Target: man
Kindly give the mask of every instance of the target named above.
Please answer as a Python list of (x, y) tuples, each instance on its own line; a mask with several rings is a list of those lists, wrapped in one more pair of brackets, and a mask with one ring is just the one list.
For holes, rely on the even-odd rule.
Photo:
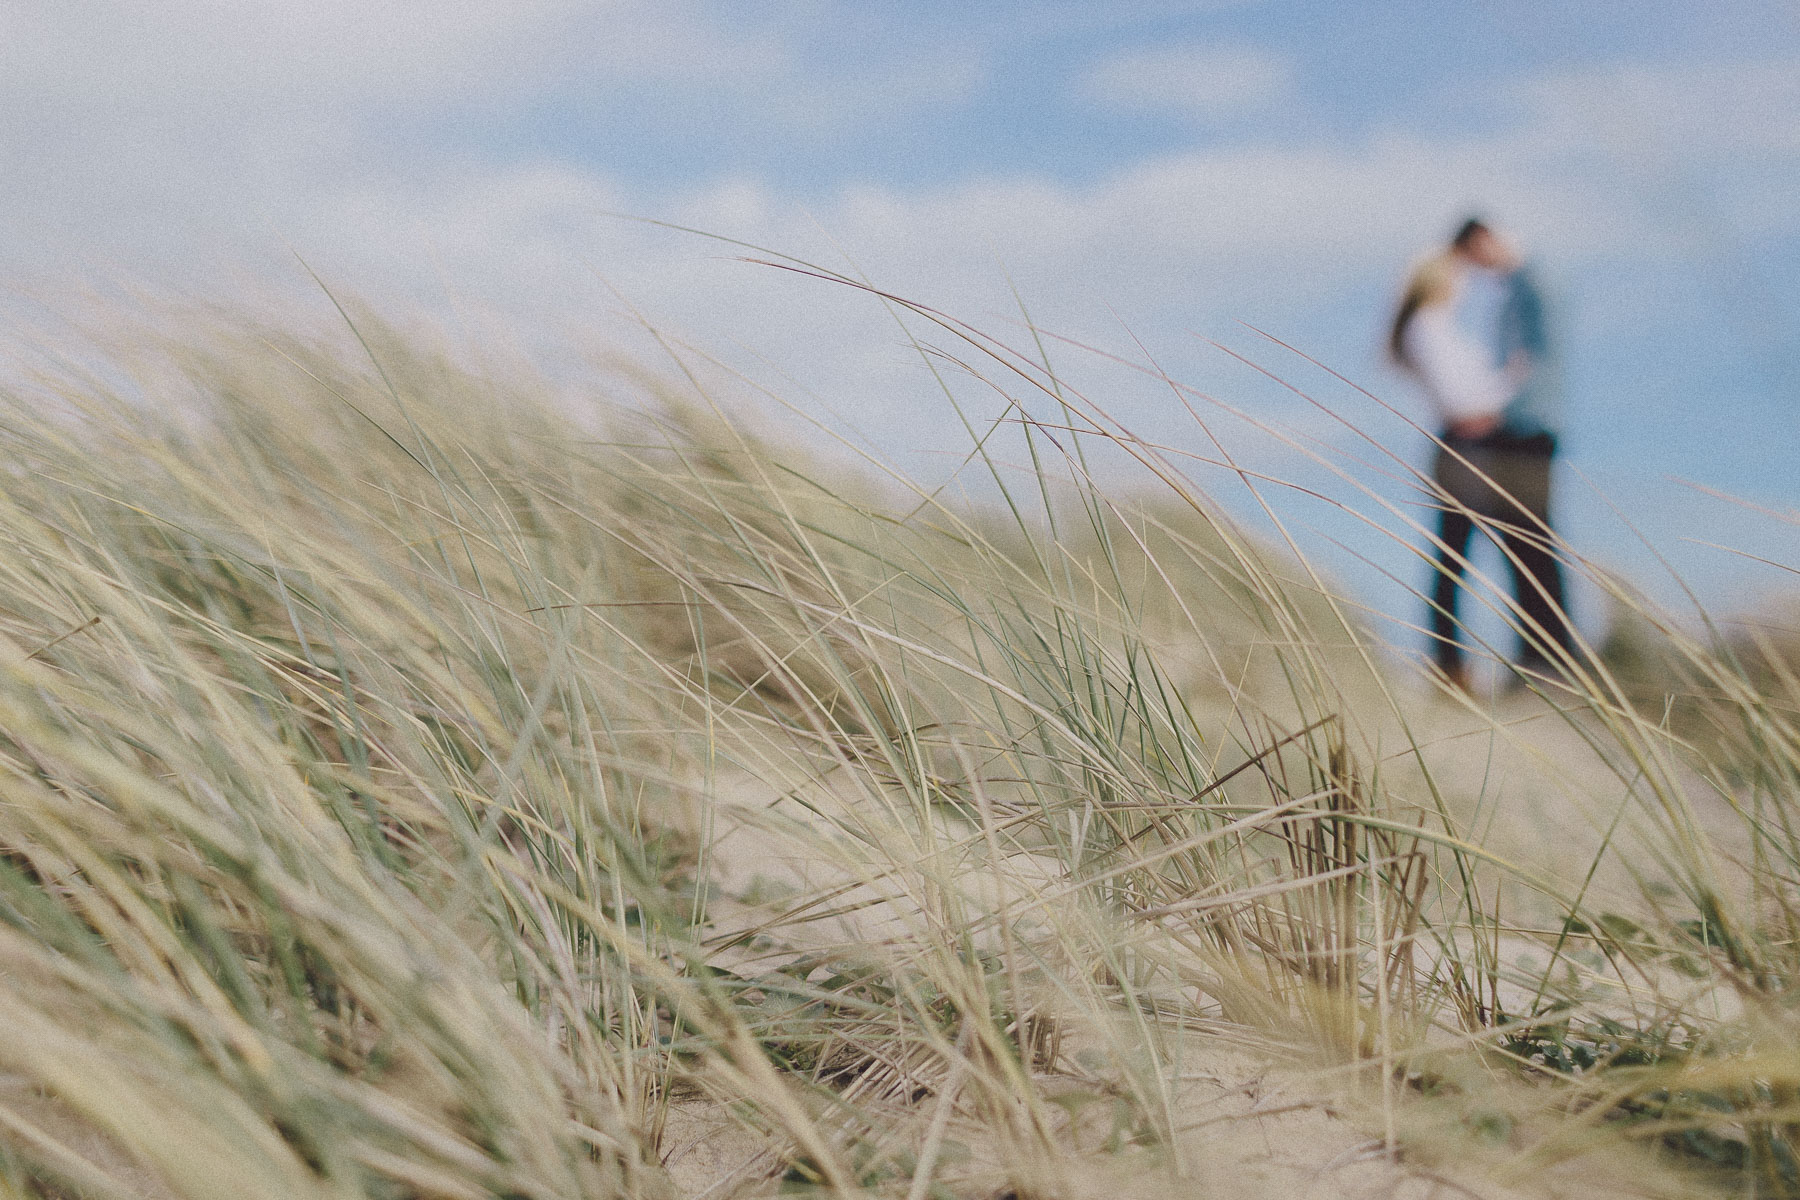
[(1465, 221), (1452, 240), (1449, 258), (1467, 278), (1456, 305), (1456, 319), (1478, 344), (1488, 348), (1508, 394), (1495, 413), (1450, 424), (1437, 457), (1435, 478), (1449, 499), (1441, 513), (1431, 619), (1438, 667), (1450, 682), (1466, 690), (1469, 684), (1456, 614), (1473, 533), (1478, 521), (1497, 539), (1509, 564), (1517, 609), (1508, 615), (1521, 631), (1517, 669), (1532, 674), (1561, 674), (1575, 638), (1566, 613), (1562, 568), (1551, 542), (1550, 513), (1552, 461), (1557, 447), (1559, 384), (1541, 291), (1514, 248), (1478, 218)]

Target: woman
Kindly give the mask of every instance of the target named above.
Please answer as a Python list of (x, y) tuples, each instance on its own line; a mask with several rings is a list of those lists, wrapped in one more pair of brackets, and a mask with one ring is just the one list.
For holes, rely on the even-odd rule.
[[(1545, 542), (1548, 472), (1517, 469), (1529, 462), (1516, 453), (1502, 427), (1502, 412), (1519, 388), (1524, 366), (1505, 370), (1494, 365), (1493, 352), (1457, 326), (1455, 308), (1464, 269), (1452, 252), (1427, 260), (1412, 275), (1397, 310), (1388, 340), (1391, 356), (1417, 380), (1436, 413), (1441, 433), (1433, 476), (1443, 494), (1430, 622), (1436, 666), (1447, 681), (1466, 692), (1471, 688), (1456, 614), (1476, 518), (1484, 518), (1500, 541), (1513, 574), (1525, 649), (1521, 659), (1534, 665), (1546, 661), (1535, 645), (1541, 640), (1563, 642), (1559, 578)], [(1546, 589), (1545, 578), (1557, 579), (1558, 586)]]
[(1389, 338), (1389, 350), (1394, 359), (1417, 379), (1436, 411), (1444, 437), (1472, 441), (1493, 432), (1499, 424), (1500, 415), (1515, 388), (1505, 373), (1492, 365), (1489, 351), (1455, 325), (1455, 304), (1462, 274), (1454, 255), (1446, 253), (1425, 261), (1412, 275), (1397, 311)]

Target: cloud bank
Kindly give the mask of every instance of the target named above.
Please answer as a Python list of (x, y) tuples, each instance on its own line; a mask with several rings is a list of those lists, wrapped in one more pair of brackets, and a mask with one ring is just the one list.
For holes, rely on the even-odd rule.
[[(1460, 123), (1389, 112), (1347, 130), (1309, 125), (1306, 66), (1290, 49), (1238, 36), (1148, 40), (1129, 21), (1168, 21), (1196, 6), (1150, 4), (1100, 20), (1089, 6), (1067, 6), (1021, 50), (1017, 25), (969, 23), (965, 37), (885, 6), (799, 0), (760, 12), (697, 0), (473, 0), (243, 5), (216, 0), (91, 0), (0, 12), (0, 265), (16, 289), (46, 300), (108, 272), (215, 296), (244, 280), (311, 288), (294, 251), (332, 283), (396, 309), (491, 310), (527, 340), (638, 345), (626, 306), (752, 370), (765, 358), (820, 394), (887, 451), (951, 451), (963, 440), (953, 422), (918, 419), (931, 384), (880, 307), (833, 288), (739, 263), (739, 249), (619, 218), (649, 216), (811, 258), (1003, 331), (1013, 329), (1015, 284), (1043, 325), (1131, 353), (1137, 335), (1177, 374), (1211, 387), (1230, 366), (1192, 333), (1233, 340), (1240, 319), (1285, 336), (1359, 378), (1374, 378), (1380, 312), (1406, 260), (1471, 206), (1496, 215), (1553, 265), (1584, 280), (1582, 335), (1647, 365), (1630, 398), (1644, 414), (1686, 401), (1654, 394), (1657, 350), (1638, 331), (1667, 328), (1671, 279), (1692, 290), (1730, 245), (1800, 235), (1800, 58), (1667, 65), (1629, 61), (1470, 82), (1459, 101), (1486, 116)], [(982, 149), (1094, 114), (1122, 123), (1082, 125), (1121, 138), (1118, 151), (1079, 171), (1050, 156), (983, 156)], [(1229, 376), (1245, 402), (1327, 437), (1330, 424), (1256, 379)], [(1008, 54), (1051, 52), (1064, 55), (1021, 101), (1002, 82)], [(1151, 389), (1118, 402), (1148, 433), (1180, 437), (1168, 397)], [(1775, 344), (1779, 303), (1756, 300), (1741, 336)], [(1128, 141), (1135, 122), (1185, 129), (1180, 139)], [(952, 170), (935, 156), (953, 141), (965, 149)], [(830, 172), (793, 165), (839, 160), (860, 165)]]
[(1128, 113), (1159, 115), (1203, 123), (1224, 119), (1264, 107), (1283, 98), (1293, 87), (1296, 69), (1291, 59), (1255, 46), (1233, 46), (1200, 43), (1132, 48), (1109, 56), (1091, 66), (1081, 78), (1081, 92), (1097, 104)]

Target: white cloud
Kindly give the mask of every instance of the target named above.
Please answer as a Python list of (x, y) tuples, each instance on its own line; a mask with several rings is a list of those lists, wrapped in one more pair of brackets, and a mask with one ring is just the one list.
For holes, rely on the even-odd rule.
[[(97, 120), (117, 141), (111, 154), (97, 157), (39, 140), (34, 170), (11, 170), (0, 219), (20, 234), (5, 251), (15, 262), (36, 243), (44, 265), (66, 270), (71, 252), (179, 266), (192, 278), (258, 247), (278, 261), (284, 239), (359, 287), (398, 293), (435, 287), (434, 254), (457, 285), (545, 315), (568, 316), (603, 296), (588, 277), (590, 263), (666, 314), (691, 314), (697, 333), (737, 337), (779, 352), (788, 313), (695, 281), (714, 249), (633, 232), (601, 214), (626, 208), (831, 260), (839, 244), (883, 283), (974, 315), (1007, 308), (1002, 261), (1032, 300), (1074, 326), (1104, 323), (1106, 307), (1179, 330), (1239, 316), (1271, 321), (1322, 302), (1359, 280), (1392, 271), (1473, 201), (1518, 230), (1529, 245), (1562, 264), (1653, 245), (1660, 215), (1646, 208), (1638, 181), (1607, 166), (1603, 138), (1573, 119), (1541, 89), (1515, 129), (1456, 141), (1388, 134), (1353, 143), (1219, 149), (1160, 156), (1077, 186), (1035, 176), (993, 175), (922, 190), (856, 182), (804, 203), (775, 183), (740, 176), (652, 204), (623, 181), (575, 164), (445, 159), (428, 147), (386, 159), (328, 121), (310, 147), (286, 146), (261, 159), (257, 145), (208, 144), (202, 129), (174, 142), (134, 139)], [(1794, 179), (1792, 164), (1768, 186)]]
[[(1038, 0), (1032, 7), (1029, 27), (1022, 32), (1012, 14), (1002, 17), (1013, 37), (1020, 34), (1059, 37), (1125, 30), (1199, 16), (1210, 16), (1220, 12), (1257, 6), (1261, 0), (1113, 0), (1099, 5), (1089, 0)], [(969, 15), (978, 21), (982, 14), (974, 12)]]
[(1601, 176), (1634, 192), (1633, 203), (1661, 214), (1656, 238), (1662, 252), (1717, 253), (1721, 241), (1794, 229), (1795, 164), (1800, 164), (1800, 60), (1791, 57), (1726, 64), (1624, 65), (1521, 82), (1510, 93), (1538, 138), (1544, 158), (1556, 156), (1573, 175)]
[[(1579, 195), (1541, 184), (1518, 156), (1529, 139), (1451, 147), (1391, 137), (1360, 146), (1198, 152), (1153, 159), (1083, 187), (1003, 175), (915, 191), (862, 183), (806, 205), (769, 182), (741, 176), (698, 189), (650, 214), (843, 267), (840, 246), (878, 283), (1010, 336), (1013, 308), (1002, 266), (1013, 276), (1041, 322), (1058, 331), (1118, 346), (1115, 311), (1186, 372), (1197, 353), (1186, 331), (1230, 335), (1235, 316), (1280, 329), (1298, 313), (1332, 302), (1360, 280), (1392, 272), (1478, 193), (1558, 260), (1616, 249), (1631, 227), (1586, 206)], [(445, 281), (462, 296), (494, 304), (547, 343), (630, 336), (608, 283), (661, 324), (713, 348), (750, 347), (853, 406), (853, 416), (884, 445), (947, 449), (962, 438), (948, 422), (919, 423), (916, 406), (929, 387), (877, 305), (839, 288), (730, 261), (742, 251), (617, 220), (605, 214), (642, 205), (623, 183), (576, 167), (545, 162), (456, 173), (386, 172), (319, 184), (273, 201), (276, 227), (332, 282), (396, 308), (437, 297)], [(159, 234), (178, 246), (206, 245), (217, 233), (169, 204)], [(1125, 402), (1134, 425), (1166, 420), (1167, 399)], [(267, 263), (307, 286), (274, 244)], [(1352, 370), (1374, 358), (1370, 346), (1351, 345)]]
[(160, 0), (87, 0), (0, 8), (0, 146), (12, 181), (28, 174), (77, 194), (156, 168), (167, 185), (194, 177), (275, 188), (394, 166), (398, 154), (414, 167), (497, 130), (555, 115), (597, 128), (648, 102), (692, 121), (774, 137), (840, 136), (847, 130), (965, 101), (984, 79), (979, 55), (966, 48), (883, 49), (885, 28), (859, 29), (855, 53), (832, 58), (811, 41), (849, 21), (855, 12), (840, 3), (792, 3), (752, 16), (712, 0)]
[[(270, 4), (261, 23), (225, 0), (165, 0), (161, 7), (91, 0), (0, 9), (0, 270), (45, 294), (79, 285), (83, 269), (114, 264), (213, 296), (233, 271), (310, 287), (285, 250), (290, 243), (334, 285), (403, 313), (410, 302), (442, 310), (446, 284), (463, 307), (499, 309), (525, 337), (586, 347), (630, 338), (609, 283), (662, 326), (745, 363), (748, 345), (825, 393), (887, 448), (962, 449), (964, 440), (880, 308), (831, 286), (730, 261), (739, 251), (606, 216), (636, 210), (840, 265), (839, 246), (878, 282), (1013, 337), (1005, 265), (1044, 326), (1130, 352), (1113, 310), (1187, 380), (1218, 359), (1187, 333), (1231, 335), (1234, 316), (1285, 332), (1310, 320), (1338, 341), (1308, 346), (1356, 374), (1373, 364), (1383, 280), (1475, 202), (1555, 264), (1675, 262), (1707, 253), (1667, 197), (1710, 188), (1721, 219), (1745, 229), (1796, 231), (1800, 164), (1796, 63), (1611, 69), (1520, 83), (1507, 94), (1516, 109), (1482, 133), (1425, 137), (1400, 128), (1318, 143), (1241, 145), (1158, 155), (1076, 183), (1024, 172), (999, 172), (921, 188), (855, 179), (803, 193), (778, 179), (731, 173), (673, 195), (553, 153), (474, 154), (432, 126), (477, 110), (560, 104), (577, 95), (603, 121), (616, 94), (664, 85), (737, 127), (774, 136), (842, 136), (932, 105), (965, 103), (984, 84), (983, 47), (919, 44), (858, 65), (823, 60), (802, 33), (847, 11), (826, 0), (782, 23), (737, 27), (715, 10), (681, 0), (457, 0), (440, 4)], [(1086, 83), (1109, 102), (1210, 119), (1286, 96), (1292, 68), (1256, 51), (1187, 48), (1101, 64)], [(1165, 391), (1111, 379), (1105, 397), (1130, 424), (1152, 435), (1185, 423)], [(1649, 325), (1649, 287), (1641, 308), (1608, 310), (1601, 319)], [(1091, 364), (1059, 350), (1059, 364), (1079, 381)]]
[(27, 224), (27, 240), (98, 252), (168, 244), (195, 229), (266, 237), (284, 228), (296, 201), (409, 173), (419, 179), (480, 166), (458, 160), (457, 127), (477, 115), (528, 107), (567, 89), (672, 84), (689, 90), (793, 69), (787, 49), (769, 36), (725, 30), (686, 0), (316, 0), (248, 4), (230, 0), (85, 0), (80, 4), (9, 5), (0, 23), (0, 163), (8, 182), (0, 218)]
[[(846, 13), (830, 0), (745, 32), (715, 10), (681, 0), (462, 0), (452, 3), (270, 5), (263, 25), (221, 0), (169, 0), (160, 8), (93, 0), (83, 5), (14, 7), (0, 32), (0, 261), (11, 277), (53, 281), (100, 262), (203, 289), (242, 264), (304, 282), (285, 254), (290, 243), (335, 282), (393, 303), (438, 296), (444, 283), (510, 311), (549, 339), (598, 327), (614, 302), (596, 272), (658, 318), (712, 346), (741, 341), (852, 397), (868, 422), (896, 443), (952, 431), (922, 428), (895, 399), (911, 387), (882, 314), (830, 288), (722, 261), (738, 252), (620, 222), (604, 214), (628, 209), (840, 264), (839, 246), (880, 283), (984, 323), (1012, 308), (1002, 263), (1048, 326), (1118, 344), (1111, 309), (1163, 348), (1241, 317), (1277, 328), (1359, 293), (1375, 326), (1379, 284), (1474, 202), (1555, 263), (1702, 251), (1672, 235), (1682, 221), (1650, 201), (1643, 162), (1625, 170), (1615, 136), (1593, 123), (1600, 101), (1630, 92), (1647, 98), (1624, 111), (1667, 136), (1680, 165), (1750, 162), (1753, 188), (1732, 195), (1733, 211), (1791, 230), (1800, 138), (1780, 116), (1800, 74), (1781, 65), (1593, 72), (1518, 85), (1516, 121), (1496, 132), (1425, 138), (1399, 130), (1324, 143), (1207, 148), (1146, 159), (1080, 183), (1005, 172), (920, 188), (853, 180), (803, 197), (777, 180), (733, 174), (674, 195), (653, 195), (624, 177), (552, 155), (483, 156), (394, 133), (395, 107), (454, 116), (465, 103), (537, 105), (662, 78), (772, 130), (844, 132), (925, 105), (964, 102), (983, 82), (981, 46), (944, 50), (929, 39), (879, 59), (873, 82), (819, 61), (802, 34)], [(1292, 68), (1255, 50), (1185, 47), (1112, 59), (1088, 79), (1115, 101), (1214, 113), (1280, 96)], [(1365, 366), (1373, 351), (1346, 337), (1336, 349)]]
[(986, 80), (986, 68), (978, 53), (965, 49), (938, 50), (923, 58), (904, 58), (866, 71), (814, 79), (798, 73), (771, 80), (762, 92), (759, 115), (790, 131), (841, 134), (847, 131), (881, 127), (922, 112), (957, 107), (972, 99)]
[(153, 6), (124, 0), (88, 0), (79, 4), (20, 6), (11, 10), (0, 44), (1, 75), (9, 92), (97, 105), (138, 108), (255, 97), (263, 102), (344, 104), (375, 101), (408, 105), (431, 104), (471, 92), (536, 92), (571, 70), (637, 79), (674, 78), (694, 81), (762, 69), (783, 55), (780, 46), (757, 34), (726, 34), (699, 5), (681, 0), (318, 0), (242, 4), (233, 0), (163, 0)]
[[(257, 246), (317, 240), (329, 230), (347, 238), (333, 253), (394, 244), (395, 231), (371, 219), (346, 226), (337, 216), (385, 196), (375, 207), (410, 231), (424, 227), (445, 195), (512, 190), (514, 180), (578, 174), (605, 191), (605, 172), (538, 161), (518, 143), (553, 118), (598, 134), (648, 103), (716, 134), (790, 141), (876, 134), (920, 111), (964, 103), (985, 79), (980, 56), (973, 48), (889, 43), (884, 27), (866, 24), (850, 38), (868, 53), (852, 61), (823, 56), (809, 39), (839, 35), (858, 13), (835, 0), (797, 0), (752, 17), (712, 0), (290, 0), (251, 4), (228, 0), (85, 0), (78, 4), (0, 6), (0, 231), (0, 266), (58, 271), (124, 263), (187, 279)], [(486, 218), (488, 243), (535, 235), (506, 225), (518, 211), (504, 204)]]
[(1708, 161), (1748, 154), (1800, 155), (1800, 60), (1786, 57), (1759, 61), (1668, 65), (1624, 64), (1521, 81), (1511, 89), (1551, 139), (1590, 142), (1602, 138), (1619, 154)]
[(1209, 44), (1144, 46), (1114, 54), (1094, 64), (1080, 79), (1080, 92), (1090, 101), (1120, 112), (1171, 116), (1190, 121), (1208, 122), (1235, 116), (1264, 107), (1283, 98), (1292, 88), (1295, 70), (1291, 60), (1259, 47)]

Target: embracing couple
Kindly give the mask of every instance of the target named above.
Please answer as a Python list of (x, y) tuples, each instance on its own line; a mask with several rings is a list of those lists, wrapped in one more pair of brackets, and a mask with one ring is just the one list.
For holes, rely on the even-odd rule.
[(1466, 691), (1471, 686), (1456, 614), (1473, 534), (1478, 524), (1499, 543), (1511, 570), (1516, 607), (1508, 616), (1522, 638), (1516, 668), (1534, 675), (1560, 675), (1575, 643), (1565, 608), (1563, 576), (1550, 525), (1551, 464), (1557, 446), (1558, 386), (1541, 293), (1512, 245), (1482, 222), (1471, 218), (1460, 227), (1448, 248), (1424, 262), (1412, 275), (1393, 320), (1388, 350), (1425, 391), (1441, 427), (1434, 471), (1441, 504), (1429, 622), (1436, 666), (1448, 682)]

